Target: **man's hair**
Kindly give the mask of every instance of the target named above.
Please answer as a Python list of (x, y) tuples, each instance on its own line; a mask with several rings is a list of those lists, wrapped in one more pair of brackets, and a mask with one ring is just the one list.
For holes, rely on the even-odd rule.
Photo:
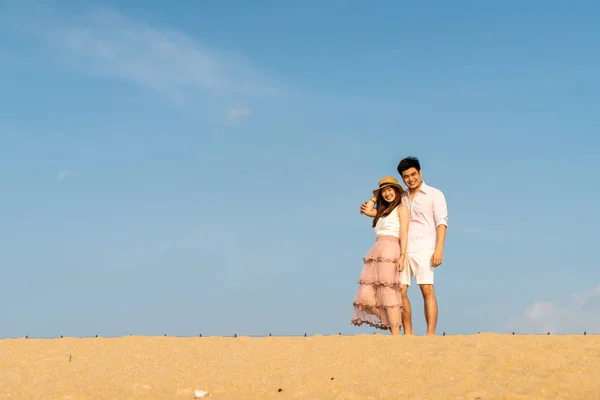
[(411, 168), (415, 168), (416, 170), (420, 172), (421, 168), (419, 160), (415, 157), (407, 157), (403, 159), (402, 159), (398, 165), (397, 170), (401, 177), (403, 172)]

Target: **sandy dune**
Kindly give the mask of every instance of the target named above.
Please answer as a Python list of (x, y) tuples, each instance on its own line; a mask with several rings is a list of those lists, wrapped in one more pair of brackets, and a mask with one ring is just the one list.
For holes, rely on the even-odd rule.
[(194, 389), (210, 391), (210, 399), (527, 399), (561, 398), (578, 399), (600, 399), (600, 336), (523, 336), (481, 334), (469, 336), (397, 337), (378, 335), (244, 338), (204, 338), (138, 337), (75, 339), (0, 339), (0, 399), (194, 399)]

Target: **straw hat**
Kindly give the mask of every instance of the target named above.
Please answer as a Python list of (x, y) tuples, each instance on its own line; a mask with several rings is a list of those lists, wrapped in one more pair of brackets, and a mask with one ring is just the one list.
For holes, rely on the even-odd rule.
[(385, 187), (389, 186), (393, 186), (399, 189), (401, 195), (404, 191), (403, 187), (399, 184), (396, 178), (392, 176), (387, 176), (379, 180), (379, 188), (375, 190), (373, 190), (373, 194), (377, 199), (380, 190)]

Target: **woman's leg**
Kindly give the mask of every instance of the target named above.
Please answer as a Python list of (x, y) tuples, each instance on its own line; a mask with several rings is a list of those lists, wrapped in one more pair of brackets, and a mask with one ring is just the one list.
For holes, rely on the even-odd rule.
[(370, 313), (374, 315), (380, 320), (381, 320), (381, 312), (378, 307), (371, 307)]
[(387, 317), (390, 327), (391, 335), (399, 335), (400, 333), (401, 322), (402, 314), (402, 309), (398, 307), (388, 308), (386, 312), (387, 312)]
[(362, 311), (368, 314), (374, 315), (381, 320), (381, 313), (377, 306), (362, 306), (360, 307), (361, 311)]

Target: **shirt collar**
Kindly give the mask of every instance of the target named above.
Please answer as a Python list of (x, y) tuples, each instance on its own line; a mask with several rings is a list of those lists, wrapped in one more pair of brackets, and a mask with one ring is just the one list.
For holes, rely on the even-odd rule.
[[(423, 180), (421, 187), (420, 186), (419, 192), (426, 194), (429, 192), (429, 186), (425, 184), (425, 183)], [(409, 190), (407, 189), (402, 193), (402, 195), (408, 196), (409, 192)]]

